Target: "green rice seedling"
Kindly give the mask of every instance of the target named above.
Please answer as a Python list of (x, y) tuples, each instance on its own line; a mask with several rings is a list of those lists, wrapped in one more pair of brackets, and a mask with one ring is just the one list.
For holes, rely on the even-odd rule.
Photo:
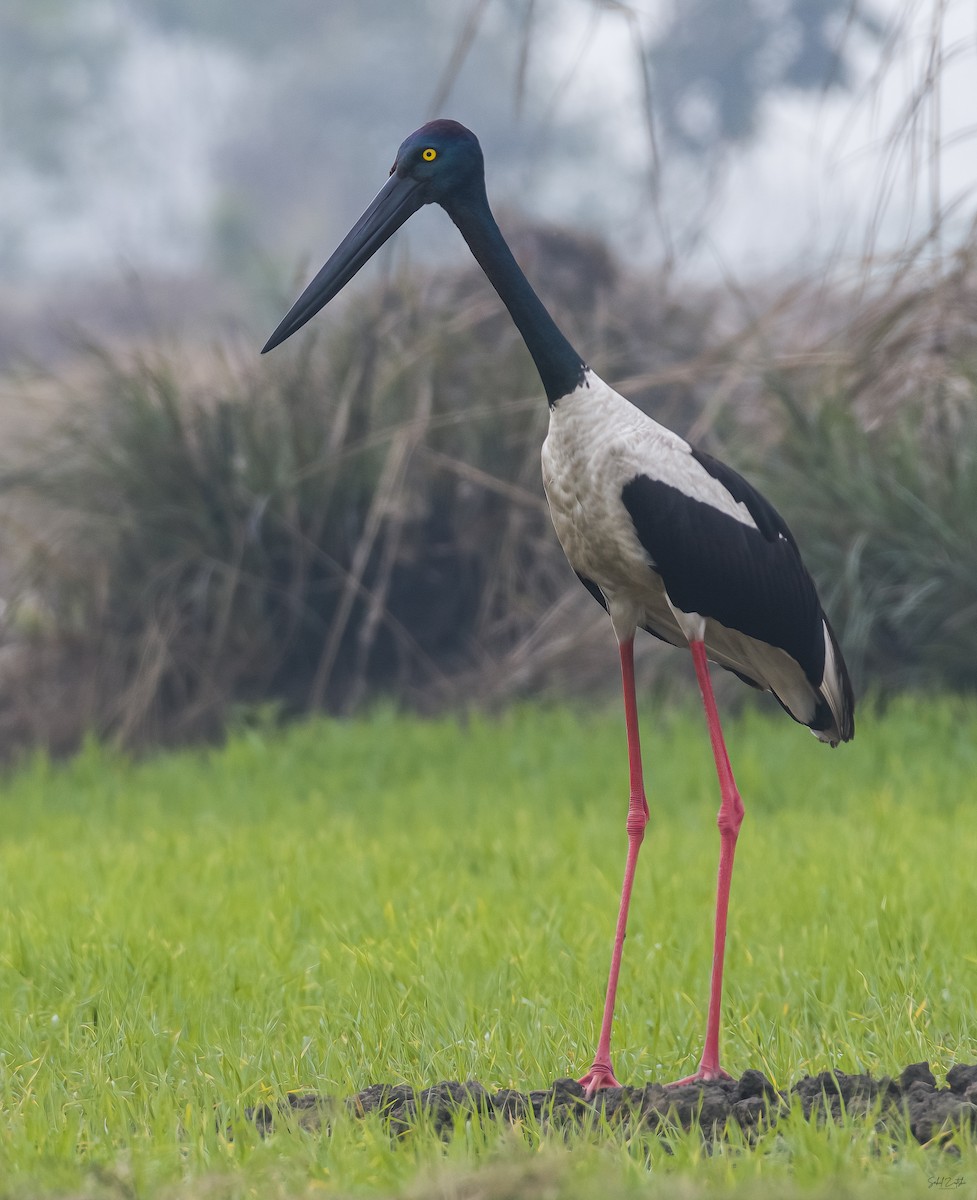
[[(295, 1091), (342, 1098), (376, 1082), (423, 1087), (448, 1078), (528, 1091), (587, 1068), (597, 1023), (624, 846), (619, 714), (526, 706), (494, 718), (419, 721), (385, 709), (357, 722), (312, 720), (278, 731), (243, 729), (221, 749), (182, 751), (134, 762), (93, 742), (61, 766), (39, 755), (5, 780), (0, 848), (0, 1173), (14, 1193), (163, 1194), (291, 1195), (321, 1185), (336, 1194), (421, 1195), (425, 1187), (542, 1189), (572, 1197), (598, 1174), (620, 1192), (776, 1194), (926, 1189), (926, 1171), (943, 1172), (947, 1157), (853, 1115), (837, 1128), (792, 1118), (748, 1147), (736, 1133), (711, 1151), (694, 1132), (661, 1138), (598, 1125), (569, 1139), (531, 1121), (514, 1130), (464, 1121), (446, 1143), (425, 1123), (395, 1139), (378, 1119), (332, 1115), (328, 1135), (283, 1122), (263, 1137), (246, 1113)], [(977, 1061), (972, 799), (977, 713), (968, 701), (899, 702), (880, 715), (867, 706), (855, 745), (830, 754), (777, 714), (752, 711), (730, 724), (729, 743), (747, 807), (732, 914), (725, 1054), (733, 1069), (761, 1068), (779, 1088), (826, 1069), (887, 1074), (927, 1058), (939, 1078), (955, 1062)], [(652, 817), (639, 869), (615, 1038), (619, 1074), (631, 1083), (676, 1078), (694, 1066), (704, 1015), (716, 855), (712, 769), (700, 714), (648, 705), (644, 725)], [(974, 1172), (967, 1146), (950, 1171)]]

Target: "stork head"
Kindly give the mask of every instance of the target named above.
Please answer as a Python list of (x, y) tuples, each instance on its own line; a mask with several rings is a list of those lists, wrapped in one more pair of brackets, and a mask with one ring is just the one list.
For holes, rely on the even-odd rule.
[(417, 187), (418, 205), (431, 202), (443, 204), (467, 186), (483, 177), (484, 166), (481, 148), (476, 136), (466, 127), (455, 121), (442, 119), (429, 122), (407, 137), (401, 145), (389, 174)]
[(336, 295), (402, 224), (425, 203), (439, 203), (450, 211), (454, 201), (471, 188), (479, 186), (484, 177), (483, 157), (477, 137), (463, 125), (451, 120), (437, 120), (428, 123), (407, 137), (400, 147), (386, 183), (343, 241), (291, 308), (263, 348), (262, 354), (272, 349), (299, 329)]

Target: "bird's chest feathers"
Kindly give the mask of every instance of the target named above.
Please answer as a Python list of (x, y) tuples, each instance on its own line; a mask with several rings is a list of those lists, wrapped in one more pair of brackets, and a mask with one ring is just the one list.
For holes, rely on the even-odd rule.
[[(656, 422), (590, 374), (588, 382), (558, 402), (551, 413), (550, 429), (542, 451), (543, 479), (554, 527), (572, 567), (598, 585), (608, 600), (617, 595), (623, 604), (658, 606), (662, 599), (662, 581), (655, 547), (659, 539), (674, 576), (677, 550), (692, 557), (712, 552), (706, 542), (725, 529), (756, 526), (747, 508), (698, 460), (685, 440)], [(645, 514), (640, 533), (624, 496), (630, 484), (644, 479), (642, 502), (656, 506)]]
[(584, 388), (560, 401), (551, 413), (550, 428), (542, 450), (543, 483), (556, 533), (573, 568), (606, 589), (626, 585), (638, 579), (647, 582), (649, 561), (621, 499), (622, 487), (640, 471), (640, 463), (656, 450), (657, 431), (661, 432), (662, 443), (657, 449), (666, 455), (672, 434), (653, 423), (637, 409), (602, 384), (591, 391)]

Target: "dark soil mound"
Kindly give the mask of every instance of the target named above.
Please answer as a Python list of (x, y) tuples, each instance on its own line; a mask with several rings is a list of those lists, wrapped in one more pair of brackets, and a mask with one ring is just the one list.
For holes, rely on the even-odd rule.
[(661, 1131), (698, 1128), (708, 1137), (720, 1136), (731, 1123), (751, 1138), (798, 1106), (808, 1120), (840, 1120), (843, 1115), (875, 1114), (879, 1126), (900, 1134), (906, 1127), (917, 1141), (953, 1147), (955, 1139), (977, 1140), (977, 1065), (955, 1065), (947, 1074), (945, 1088), (938, 1088), (928, 1062), (908, 1065), (897, 1078), (829, 1072), (802, 1078), (788, 1091), (778, 1091), (760, 1071), (747, 1070), (740, 1079), (666, 1087), (659, 1083), (605, 1090), (588, 1099), (575, 1079), (559, 1079), (548, 1089), (523, 1093), (509, 1088), (493, 1093), (477, 1082), (443, 1082), (419, 1091), (405, 1085), (373, 1085), (342, 1102), (317, 1094), (291, 1093), (273, 1109), (265, 1105), (248, 1112), (262, 1133), (269, 1132), (278, 1120), (328, 1132), (330, 1116), (343, 1110), (359, 1116), (378, 1112), (397, 1136), (420, 1124), (445, 1136), (470, 1115), (516, 1122), (531, 1116), (539, 1125), (579, 1127), (597, 1121)]

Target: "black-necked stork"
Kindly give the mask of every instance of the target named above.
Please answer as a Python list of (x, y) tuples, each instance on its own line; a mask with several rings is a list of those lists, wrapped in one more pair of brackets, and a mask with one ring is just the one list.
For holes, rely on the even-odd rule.
[(498, 228), (486, 196), (482, 150), (473, 133), (455, 121), (437, 120), (424, 125), (401, 144), (387, 182), (269, 339), (262, 353), (279, 345), (318, 312), (417, 209), (433, 201), (446, 210), (509, 311), (537, 367), (550, 406), (549, 431), (541, 449), (543, 482), (555, 530), (573, 570), (609, 614), (619, 646), (629, 761), (628, 852), (599, 1041), (592, 1067), (580, 1082), (590, 1092), (617, 1084), (610, 1061), (611, 1026), (635, 867), (649, 814), (643, 783), (633, 665), (633, 641), (638, 628), (691, 652), (704, 706), (722, 796), (717, 822), (721, 838), (711, 984), (704, 1051), (697, 1071), (682, 1082), (729, 1077), (720, 1065), (719, 1024), (728, 904), (735, 847), (744, 812), (722, 735), (707, 659), (726, 668), (754, 687), (772, 692), (787, 713), (831, 746), (853, 738), (853, 694), (841, 651), (789, 528), (772, 506), (739, 474), (651, 419), (601, 380), (570, 345), (530, 286)]

